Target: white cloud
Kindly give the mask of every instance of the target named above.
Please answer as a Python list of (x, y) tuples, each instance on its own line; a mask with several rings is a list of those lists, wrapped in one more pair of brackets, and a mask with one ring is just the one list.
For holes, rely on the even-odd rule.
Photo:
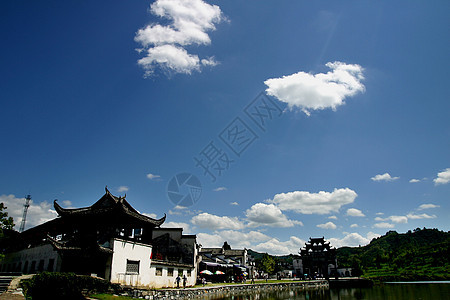
[(382, 212), (377, 212), (376, 215), (384, 215), (384, 213)]
[(332, 238), (328, 239), (333, 247), (339, 248), (344, 246), (351, 247), (355, 247), (360, 245), (363, 246), (369, 244), (372, 239), (381, 236), (378, 234), (376, 234), (372, 232), (368, 232), (365, 238), (358, 233), (350, 233), (346, 234), (346, 236), (341, 239), (336, 238)]
[(141, 213), (144, 215), (151, 218), (156, 219), (157, 219), (157, 215), (154, 213)]
[(237, 202), (230, 202), (230, 205), (237, 206), (240, 204)]
[(435, 215), (429, 215), (425, 213), (421, 214), (415, 214), (409, 213), (411, 214), (407, 214), (407, 217), (410, 219), (430, 219), (438, 217)]
[(336, 189), (332, 192), (321, 191), (317, 193), (312, 193), (305, 191), (297, 191), (278, 194), (274, 196), (273, 200), (267, 202), (276, 204), (282, 210), (290, 210), (304, 214), (327, 214), (333, 212), (338, 212), (342, 205), (353, 203), (358, 194), (349, 188), (342, 188), (340, 189)]
[(397, 180), (401, 177), (390, 177), (392, 176), (388, 173), (383, 173), (385, 174), (378, 174), (375, 176), (371, 178), (371, 180), (376, 181), (392, 181)]
[(187, 234), (192, 233), (192, 228), (191, 230), (190, 224), (185, 223), (181, 222), (167, 222), (163, 224), (163, 228), (183, 228), (183, 234)]
[[(31, 200), (28, 210), (26, 219), (26, 223), (25, 230), (35, 226), (46, 222), (57, 217), (57, 213), (52, 209), (53, 207), (52, 203), (45, 201), (37, 203)], [(6, 212), (8, 212), (8, 216), (13, 217), (15, 225), (15, 229), (18, 230), (20, 226), (22, 219), (24, 206), (25, 202), (25, 198), (17, 198), (12, 194), (10, 195), (0, 195), (0, 201), (7, 207)]]
[(318, 227), (324, 229), (331, 229), (333, 230), (337, 228), (337, 226), (332, 222), (328, 222), (324, 224), (320, 224), (316, 225)]
[(201, 66), (214, 66), (218, 64), (213, 57), (205, 58), (200, 60), (198, 56), (187, 53), (184, 47), (192, 44), (199, 45), (208, 45), (212, 42), (207, 32), (215, 29), (215, 24), (219, 23), (225, 19), (218, 5), (211, 5), (201, 0), (192, 0), (188, 1), (178, 0), (157, 0), (151, 6), (151, 13), (162, 18), (168, 19), (171, 22), (167, 25), (151, 24), (137, 31), (135, 41), (141, 44), (144, 49), (139, 50), (147, 50), (146, 56), (137, 62), (146, 70), (147, 75), (152, 74), (157, 66), (168, 72), (189, 74), (193, 71), (199, 71)]
[(147, 178), (151, 180), (157, 180), (161, 178), (161, 176), (159, 175), (157, 175), (149, 173), (149, 174), (146, 175)]
[(332, 219), (337, 220), (338, 219), (337, 216), (333, 215), (334, 216), (329, 216), (328, 219)]
[(196, 216), (191, 219), (191, 223), (198, 226), (202, 228), (207, 228), (211, 230), (224, 229), (230, 229), (237, 230), (242, 229), (246, 226), (236, 217), (231, 217), (223, 216), (223, 217), (207, 213), (202, 213)]
[(275, 97), (279, 100), (288, 104), (290, 109), (298, 107), (309, 116), (311, 110), (322, 110), (328, 108), (335, 110), (339, 106), (344, 104), (344, 98), (353, 96), (359, 92), (364, 92), (365, 88), (361, 82), (364, 78), (363, 73), (363, 68), (356, 64), (349, 64), (338, 62), (329, 62), (325, 65), (332, 70), (327, 73), (323, 73), (313, 74), (301, 72), (279, 78), (274, 78), (268, 79), (264, 82), (268, 87), (266, 90), (267, 94)]
[(290, 220), (282, 213), (280, 209), (273, 204), (255, 203), (251, 208), (246, 211), (246, 216), (249, 221), (249, 226), (252, 227), (260, 226), (281, 227), (292, 227), (295, 225), (303, 225), (301, 221)]
[(119, 186), (119, 189), (118, 187), (117, 192), (121, 193), (122, 192), (126, 192), (130, 189), (129, 188), (128, 186)]
[(417, 210), (420, 210), (429, 209), (441, 207), (439, 205), (431, 204), (423, 204), (419, 206)]
[(213, 191), (217, 192), (222, 191), (224, 191), (228, 189), (225, 187), (219, 187), (213, 190)]
[(447, 168), (443, 171), (438, 173), (436, 178), (433, 180), (435, 184), (435, 185), (446, 184), (450, 182), (450, 168)]
[(408, 221), (408, 217), (404, 216), (399, 216), (393, 215), (385, 218), (377, 217), (376, 216), (375, 221), (381, 222), (386, 221), (390, 221), (396, 223), (407, 223)]
[(394, 228), (395, 226), (396, 225), (389, 223), (385, 222), (382, 222), (374, 224), (374, 227), (377, 228)]
[(225, 230), (223, 231), (218, 231), (213, 234), (201, 233), (197, 234), (198, 240), (200, 244), (204, 247), (221, 247), (226, 240), (232, 248), (249, 248), (258, 243), (270, 240), (273, 238), (269, 236), (258, 231), (251, 231), (247, 233), (233, 230)]
[(62, 201), (63, 206), (66, 208), (73, 208), (72, 206), (72, 202), (69, 200), (66, 200)]
[(142, 58), (138, 60), (138, 64), (143, 67), (146, 71), (147, 76), (152, 74), (156, 63), (158, 65), (164, 70), (167, 71), (172, 71), (178, 73), (190, 74), (194, 71), (198, 71), (200, 69), (199, 60), (198, 56), (189, 54), (184, 48), (179, 47), (172, 45), (161, 45), (148, 49), (146, 57)]
[(359, 217), (363, 217), (365, 216), (362, 212), (361, 210), (354, 208), (350, 208), (349, 210), (348, 208), (346, 215), (348, 216)]
[(416, 183), (421, 181), (418, 179), (412, 179), (408, 182), (412, 183)]
[(355, 228), (359, 227), (358, 224), (352, 224), (351, 223), (350, 228)]
[(297, 254), (301, 247), (305, 246), (305, 241), (301, 239), (294, 236), (291, 236), (289, 240), (284, 242), (274, 238), (266, 242), (256, 245), (250, 249), (260, 252), (266, 252), (273, 255), (278, 255)]

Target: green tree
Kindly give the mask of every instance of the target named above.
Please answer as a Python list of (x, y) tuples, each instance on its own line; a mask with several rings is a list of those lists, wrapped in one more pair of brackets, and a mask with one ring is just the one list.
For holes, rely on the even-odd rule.
[(5, 203), (0, 203), (0, 237), (4, 236), (3, 235), (3, 229), (5, 229), (12, 230), (15, 225), (13, 219), (13, 218), (8, 216), (8, 212), (6, 212), (7, 207), (3, 204)]
[(266, 253), (262, 258), (260, 264), (261, 264), (260, 269), (264, 271), (266, 273), (271, 274), (274, 272), (275, 268), (275, 261), (271, 256)]

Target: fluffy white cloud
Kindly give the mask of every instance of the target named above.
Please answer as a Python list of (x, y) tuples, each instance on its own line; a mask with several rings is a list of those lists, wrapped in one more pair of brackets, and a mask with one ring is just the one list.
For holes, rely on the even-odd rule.
[(443, 171), (438, 173), (436, 178), (433, 180), (435, 184), (435, 185), (446, 184), (450, 182), (450, 168), (447, 168)]
[[(35, 226), (43, 223), (57, 217), (57, 213), (53, 209), (52, 203), (45, 201), (38, 203), (31, 200), (28, 210), (26, 219), (26, 223), (25, 230)], [(17, 198), (12, 194), (10, 195), (0, 195), (0, 201), (7, 207), (6, 212), (8, 212), (8, 216), (13, 217), (15, 225), (15, 229), (18, 230), (20, 226), (22, 219), (24, 206), (25, 202), (25, 198)]]
[(151, 75), (156, 64), (166, 71), (173, 71), (177, 73), (191, 74), (192, 71), (200, 69), (199, 59), (197, 55), (191, 55), (183, 48), (172, 45), (161, 45), (148, 49), (145, 57), (138, 60), (138, 64), (144, 68), (147, 72), (147, 75)]
[(129, 188), (128, 186), (120, 186), (117, 190), (117, 192), (121, 193), (122, 192), (126, 192), (130, 189)]
[(211, 5), (201, 0), (192, 0), (188, 1), (180, 0), (157, 0), (151, 5), (150, 9), (151, 13), (162, 18), (168, 19), (170, 23), (166, 25), (156, 24), (151, 24), (137, 31), (135, 41), (141, 44), (144, 49), (140, 49), (141, 51), (146, 50), (146, 56), (137, 62), (146, 70), (147, 75), (152, 74), (157, 66), (161, 67), (164, 71), (189, 74), (193, 71), (199, 71), (201, 66), (214, 66), (218, 64), (213, 57), (201, 59), (196, 55), (189, 54), (183, 47), (194, 44), (199, 45), (208, 45), (212, 42), (207, 32), (215, 29), (215, 24), (219, 23), (224, 20), (221, 10), (218, 5)]
[(350, 228), (355, 228), (359, 227), (358, 224), (352, 224), (351, 223)]
[(329, 216), (328, 219), (332, 219), (337, 220), (338, 219), (337, 216), (333, 215), (334, 216)]
[(280, 255), (295, 254), (299, 253), (300, 248), (305, 245), (305, 241), (301, 239), (294, 236), (291, 236), (289, 240), (284, 242), (274, 238), (266, 242), (256, 245), (250, 249), (260, 252), (266, 252), (273, 255)]
[(382, 222), (374, 224), (374, 227), (377, 228), (394, 228), (395, 226), (396, 225), (389, 223), (385, 222)]
[(348, 216), (359, 217), (363, 217), (365, 216), (363, 212), (362, 214), (362, 211), (358, 209), (354, 208), (351, 208), (347, 210), (346, 215)]
[(158, 180), (162, 177), (159, 175), (149, 173), (145, 176), (149, 179), (152, 180)]
[(165, 228), (183, 228), (183, 234), (187, 234), (192, 233), (192, 229), (189, 224), (181, 222), (165, 222), (162, 227)]
[(385, 174), (378, 174), (375, 176), (371, 178), (371, 180), (376, 181), (393, 181), (398, 179), (401, 177), (390, 177), (392, 176), (388, 173), (383, 173)]
[(240, 204), (237, 202), (230, 202), (230, 205), (237, 206)]
[(356, 192), (348, 188), (342, 188), (340, 189), (336, 189), (332, 192), (321, 191), (317, 193), (312, 193), (305, 191), (297, 191), (278, 194), (274, 196), (273, 200), (267, 202), (276, 204), (281, 210), (290, 210), (304, 214), (327, 214), (333, 212), (338, 212), (342, 205), (353, 203), (357, 196)]
[(339, 106), (344, 104), (344, 98), (353, 96), (359, 92), (364, 92), (365, 88), (361, 82), (364, 78), (363, 73), (363, 68), (356, 64), (349, 64), (338, 62), (329, 62), (325, 65), (332, 70), (326, 73), (313, 74), (301, 72), (279, 78), (274, 78), (268, 79), (264, 82), (268, 87), (266, 90), (267, 94), (275, 97), (279, 100), (288, 104), (291, 109), (295, 107), (299, 108), (309, 116), (311, 110), (322, 110), (328, 108), (335, 110)]
[(242, 229), (246, 226), (236, 217), (232, 217), (224, 216), (223, 217), (207, 213), (200, 213), (199, 215), (195, 216), (191, 219), (191, 223), (198, 226), (202, 228), (207, 228), (211, 230), (226, 229), (230, 229), (237, 230)]
[(318, 227), (324, 229), (331, 229), (333, 230), (337, 228), (337, 226), (332, 222), (327, 222), (327, 223), (315, 225)]
[(404, 216), (399, 216), (393, 215), (385, 218), (377, 217), (376, 216), (375, 221), (381, 222), (384, 221), (390, 221), (396, 223), (407, 223), (408, 221), (408, 217)]
[(219, 187), (213, 190), (214, 191), (219, 192), (220, 191), (224, 191), (228, 189), (225, 187)]
[(415, 214), (409, 213), (411, 214), (407, 214), (407, 218), (412, 219), (430, 219), (438, 217), (435, 215), (429, 215), (425, 213), (421, 214)]
[(363, 246), (369, 244), (372, 239), (381, 236), (378, 234), (376, 234), (372, 232), (368, 232), (370, 233), (367, 233), (366, 237), (364, 237), (358, 233), (349, 233), (344, 237), (341, 239), (336, 238), (332, 238), (328, 239), (330, 243), (332, 246), (337, 248), (346, 246), (351, 247), (355, 247), (360, 245)]
[(412, 183), (416, 183), (421, 181), (418, 179), (412, 179), (408, 182)]
[(249, 226), (252, 227), (260, 226), (283, 227), (292, 227), (295, 225), (303, 225), (301, 221), (290, 220), (282, 213), (280, 209), (273, 204), (256, 203), (256, 204), (246, 211), (246, 216), (249, 221)]
[(419, 206), (417, 210), (420, 210), (429, 209), (441, 207), (439, 205), (431, 204), (423, 204)]
[(213, 234), (201, 233), (197, 234), (198, 239), (200, 244), (204, 247), (221, 247), (226, 240), (233, 248), (249, 248), (256, 244), (272, 239), (273, 238), (258, 231), (243, 232), (232, 230), (225, 230), (223, 231), (218, 231)]

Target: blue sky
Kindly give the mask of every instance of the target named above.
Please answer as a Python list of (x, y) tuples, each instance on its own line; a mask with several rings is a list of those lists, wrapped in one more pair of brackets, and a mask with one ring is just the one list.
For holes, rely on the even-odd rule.
[[(233, 247), (245, 247), (274, 254), (296, 253), (310, 236), (325, 236), (334, 246), (367, 244), (372, 238), (389, 230), (405, 231), (419, 227), (431, 227), (449, 231), (450, 170), (449, 37), (448, 1), (346, 1), (337, 3), (333, 1), (202, 1), (161, 0), (155, 1), (97, 1), (90, 3), (75, 1), (3, 1), (0, 5), (0, 20), (3, 42), (0, 51), (0, 135), (0, 196), (19, 227), (25, 194), (31, 194), (34, 199), (27, 218), (27, 229), (56, 216), (52, 208), (53, 198), (68, 207), (89, 206), (102, 196), (106, 185), (113, 194), (124, 195), (137, 210), (159, 218), (167, 213), (167, 226), (183, 226), (186, 233), (194, 233), (204, 247), (221, 246), (226, 239)], [(172, 177), (185, 171), (201, 180), (202, 193), (192, 206), (176, 206), (167, 197), (167, 186)], [(193, 159), (207, 161), (205, 154), (212, 158), (209, 171), (215, 172), (215, 182)], [(253, 114), (258, 108), (262, 118)]]

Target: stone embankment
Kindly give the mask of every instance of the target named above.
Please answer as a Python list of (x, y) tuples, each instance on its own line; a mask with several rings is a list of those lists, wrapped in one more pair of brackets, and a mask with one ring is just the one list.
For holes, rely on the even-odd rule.
[(327, 280), (314, 280), (310, 281), (289, 281), (278, 283), (266, 283), (244, 284), (237, 284), (205, 287), (191, 288), (149, 290), (133, 289), (126, 290), (122, 295), (127, 296), (144, 299), (156, 300), (169, 299), (187, 299), (204, 298), (210, 296), (229, 296), (246, 293), (252, 293), (278, 291), (285, 289), (295, 288), (298, 289), (311, 289), (328, 288), (329, 286)]

